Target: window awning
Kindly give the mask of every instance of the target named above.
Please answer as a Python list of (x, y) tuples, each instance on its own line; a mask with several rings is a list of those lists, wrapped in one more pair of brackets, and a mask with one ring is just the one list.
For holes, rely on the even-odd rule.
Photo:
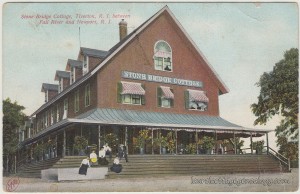
[(160, 86), (162, 91), (162, 97), (168, 99), (174, 99), (174, 95), (169, 87)]
[(199, 102), (209, 102), (209, 100), (207, 96), (206, 96), (204, 91), (194, 90), (187, 90), (189, 91), (189, 95), (190, 101)]
[(145, 91), (142, 86), (141, 83), (125, 82), (121, 82), (122, 84), (122, 90), (121, 94), (132, 94), (141, 95), (145, 95)]

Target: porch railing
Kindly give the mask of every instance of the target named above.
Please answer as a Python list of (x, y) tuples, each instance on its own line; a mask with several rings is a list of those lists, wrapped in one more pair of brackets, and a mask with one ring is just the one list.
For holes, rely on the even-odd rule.
[(269, 153), (267, 153), (271, 155), (280, 161), (280, 163), (288, 169), (288, 173), (289, 172), (291, 171), (290, 166), (290, 159), (285, 157), (281, 154), (277, 152), (273, 149), (270, 147), (269, 148)]

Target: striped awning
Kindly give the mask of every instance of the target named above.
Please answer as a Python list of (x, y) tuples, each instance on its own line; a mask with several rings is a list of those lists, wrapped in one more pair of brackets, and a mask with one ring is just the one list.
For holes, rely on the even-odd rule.
[(141, 83), (125, 82), (121, 82), (122, 84), (122, 89), (123, 89), (121, 93), (122, 94), (132, 94), (141, 95), (145, 95), (145, 91), (142, 86)]
[(169, 87), (160, 86), (162, 91), (162, 97), (168, 99), (174, 99), (174, 95)]
[(209, 100), (204, 91), (194, 90), (187, 90), (189, 91), (189, 95), (190, 101), (197, 102), (209, 102)]

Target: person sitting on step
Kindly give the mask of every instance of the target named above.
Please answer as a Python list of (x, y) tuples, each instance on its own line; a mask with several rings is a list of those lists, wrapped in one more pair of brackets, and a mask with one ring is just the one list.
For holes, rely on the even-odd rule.
[(113, 164), (110, 168), (111, 171), (116, 173), (120, 173), (122, 170), (122, 165), (121, 165), (118, 157), (117, 156), (114, 160)]
[(99, 152), (99, 156), (98, 163), (100, 165), (108, 165), (108, 162), (105, 156), (106, 156), (106, 153), (103, 147), (102, 146)]
[(87, 158), (83, 159), (80, 166), (79, 170), (79, 174), (84, 175), (88, 174), (87, 173), (87, 169), (90, 167), (89, 158), (88, 156)]
[(94, 150), (93, 150), (91, 154), (90, 155), (91, 164), (92, 166), (97, 165), (97, 157), (98, 159), (97, 155)]
[(103, 147), (106, 154), (107, 156), (108, 154), (111, 161), (112, 158), (112, 151), (110, 147), (109, 147), (107, 143), (103, 146)]

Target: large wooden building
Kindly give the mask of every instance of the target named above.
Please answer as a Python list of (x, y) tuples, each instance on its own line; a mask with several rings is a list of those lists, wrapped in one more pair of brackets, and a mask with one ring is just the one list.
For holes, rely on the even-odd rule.
[[(27, 161), (36, 159), (40, 160), (55, 157), (62, 157), (78, 154), (74, 147), (74, 140), (76, 136), (85, 137), (88, 142), (88, 146), (98, 150), (102, 145), (108, 141), (109, 135), (115, 139), (110, 141), (112, 147), (123, 143), (127, 148), (129, 154), (139, 154), (138, 144), (139, 136), (143, 130), (149, 139), (142, 148), (145, 154), (162, 154), (162, 142), (159, 143), (159, 148), (155, 147), (155, 140), (170, 134), (173, 141), (173, 148), (169, 147), (167, 153), (178, 154), (184, 154), (187, 146), (196, 143), (196, 153), (200, 154), (201, 151), (197, 143), (205, 136), (213, 138), (215, 142), (213, 147), (209, 153), (217, 154), (223, 140), (238, 137), (257, 137), (266, 135), (267, 149), (269, 149), (267, 135), (269, 131), (249, 129), (226, 121), (219, 116), (219, 96), (226, 94), (229, 90), (199, 49), (167, 6), (155, 14), (133, 31), (127, 35), (127, 23), (123, 19), (119, 24), (120, 41), (108, 51), (80, 47), (77, 59), (68, 59), (64, 71), (56, 71), (54, 80), (58, 81), (58, 85), (42, 83), (42, 90), (45, 94), (45, 103), (31, 115), (31, 119), (23, 129), (21, 137), (20, 151)], [(38, 146), (51, 142), (51, 145), (42, 151), (42, 156), (38, 157), (36, 153)], [(232, 144), (231, 151), (227, 148), (229, 154), (238, 153), (236, 145)], [(219, 153), (223, 154), (227, 151), (223, 150)]]

